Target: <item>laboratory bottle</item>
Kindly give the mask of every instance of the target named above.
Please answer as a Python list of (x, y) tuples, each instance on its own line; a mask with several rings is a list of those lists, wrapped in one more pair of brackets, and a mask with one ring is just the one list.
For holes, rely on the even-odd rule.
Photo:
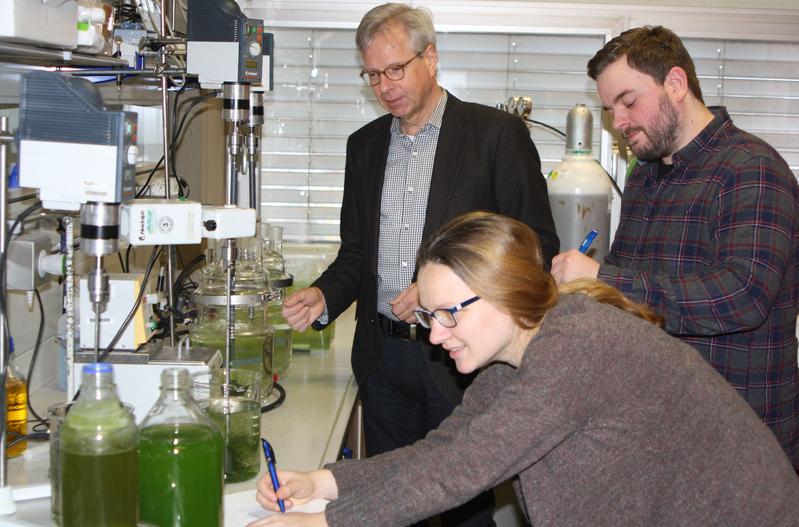
[(221, 434), (211, 420), (198, 406), (191, 396), (192, 379), (186, 368), (167, 368), (161, 374), (160, 397), (141, 424), (138, 437), (139, 497), (140, 521), (160, 527), (220, 527), (223, 521), (224, 446)]
[(283, 301), (288, 293), (288, 289), (293, 283), (292, 277), (285, 272), (285, 260), (282, 253), (283, 241), (283, 227), (277, 226), (271, 226), (269, 230), (269, 243), (268, 248), (264, 253), (264, 268), (266, 269), (271, 293), (271, 297), (268, 306), (268, 321), (274, 332), (272, 351), (272, 356), (265, 359), (265, 369), (276, 382), (285, 375), (291, 364), (292, 352), (292, 328), (282, 315)]
[[(251, 370), (261, 375), (264, 380), (264, 400), (271, 392), (271, 372), (267, 372), (265, 359), (272, 356), (273, 330), (267, 320), (267, 307), (269, 292), (267, 276), (263, 269), (261, 255), (246, 249), (259, 246), (251, 240), (238, 239), (236, 245), (244, 250), (237, 251), (233, 276), (233, 283), (230, 289), (233, 330), (233, 339), (230, 349), (230, 367)], [(224, 357), (227, 345), (226, 337), (229, 323), (226, 300), (228, 285), (227, 264), (224, 260), (224, 252), (221, 248), (214, 253), (211, 261), (207, 261), (202, 273), (201, 286), (192, 296), (192, 300), (198, 306), (194, 322), (190, 325), (191, 345), (219, 350)]]
[(267, 274), (270, 279), (278, 278), (285, 273), (285, 261), (282, 254), (283, 234), (283, 227), (272, 225), (269, 230), (268, 246), (265, 243), (263, 255), (263, 266)]
[[(27, 434), (27, 383), (25, 375), (16, 367), (14, 360), (14, 347), (13, 338), (9, 338), (9, 358), (7, 366), (5, 385), (7, 410), (6, 417), (7, 432), (6, 439), (8, 444), (18, 438)], [(21, 455), (27, 449), (27, 439), (16, 443), (7, 449), (7, 454), (9, 458)]]
[(67, 527), (136, 527), (138, 520), (138, 477), (136, 451), (137, 429), (131, 412), (120, 402), (114, 382), (112, 365), (105, 363), (85, 364), (82, 369), (82, 382), (79, 396), (66, 416), (60, 430), (60, 466), (62, 501), (62, 526)]

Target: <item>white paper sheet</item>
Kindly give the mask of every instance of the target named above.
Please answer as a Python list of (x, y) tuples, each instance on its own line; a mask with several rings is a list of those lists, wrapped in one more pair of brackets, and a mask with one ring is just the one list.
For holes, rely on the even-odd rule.
[[(255, 498), (256, 493), (254, 489), (251, 491), (247, 491), (224, 495), (225, 527), (244, 527), (249, 523), (261, 518), (276, 514), (262, 508)], [(319, 512), (324, 510), (329, 500), (313, 500), (303, 505), (293, 508), (291, 512), (303, 512), (310, 513)]]

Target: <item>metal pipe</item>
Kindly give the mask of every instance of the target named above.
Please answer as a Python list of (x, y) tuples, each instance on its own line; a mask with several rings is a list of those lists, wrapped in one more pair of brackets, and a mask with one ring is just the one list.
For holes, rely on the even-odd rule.
[(66, 354), (67, 376), (68, 383), (67, 390), (68, 395), (71, 399), (77, 390), (74, 375), (75, 341), (75, 316), (74, 291), (74, 262), (75, 258), (74, 237), (74, 222), (72, 217), (64, 217), (65, 231), (66, 257), (66, 275), (65, 280), (66, 286), (65, 299), (66, 329)]
[[(168, 80), (166, 75), (160, 75), (161, 81), (162, 106), (164, 161), (165, 199), (171, 199), (170, 178), (170, 154), (171, 138), (169, 116), (169, 109)], [(166, 280), (167, 304), (170, 308), (168, 313), (169, 321), (170, 345), (175, 347), (175, 316), (170, 306), (174, 306), (173, 291), (173, 271), (174, 267), (172, 245), (166, 245)], [(162, 2), (160, 13), (160, 37), (165, 39), (167, 35), (166, 14), (166, 4)], [(166, 69), (167, 59), (167, 51), (163, 46), (160, 51), (160, 63), (162, 68)]]
[(75, 65), (86, 64), (84, 65), (128, 66), (127, 60), (113, 57), (99, 57), (61, 50), (53, 50), (6, 42), (0, 42), (0, 53), (8, 55), (24, 57), (25, 58), (37, 58), (49, 61), (57, 60)]
[(241, 136), (239, 132), (239, 124), (233, 121), (227, 140), (227, 146), (225, 159), (226, 163), (226, 205), (238, 205), (238, 161), (241, 148)]
[(259, 149), (258, 138), (252, 128), (248, 136), (247, 144), (248, 164), (249, 194), (249, 207), (254, 209), (256, 213), (256, 223), (260, 223), (260, 216), (259, 197), (260, 185), (258, 175), (258, 167), (257, 158)]
[(127, 76), (150, 75), (160, 75), (180, 77), (186, 75), (186, 69), (174, 69), (158, 70), (154, 68), (149, 68), (145, 69), (83, 69), (72, 71), (59, 70), (60, 73), (68, 74), (74, 76), (110, 76), (123, 75)]
[[(95, 318), (94, 351), (94, 363), (99, 362), (99, 349), (101, 330), (101, 314), (103, 310), (103, 301), (108, 298), (97, 299), (95, 295), (103, 296), (101, 291), (95, 289), (92, 293), (92, 301), (94, 310)], [(89, 275), (89, 288), (102, 288), (104, 273), (102, 263), (103, 256), (96, 256), (96, 267), (94, 273)], [(106, 281), (105, 285), (105, 293), (107, 294), (108, 285)]]
[[(7, 231), (7, 145), (14, 137), (8, 133), (8, 118), (0, 115), (0, 250), (5, 251), (8, 234)], [(2, 397), (2, 404), (0, 424), (0, 488), (8, 485), (6, 440), (7, 434), (6, 425), (7, 419), (5, 402), (7, 397), (5, 383), (1, 382), (0, 393)], [(7, 339), (5, 319), (6, 313), (0, 313), (0, 376), (5, 381), (5, 375), (9, 357), (6, 343)], [(5, 281), (6, 272), (2, 272), (2, 280)]]

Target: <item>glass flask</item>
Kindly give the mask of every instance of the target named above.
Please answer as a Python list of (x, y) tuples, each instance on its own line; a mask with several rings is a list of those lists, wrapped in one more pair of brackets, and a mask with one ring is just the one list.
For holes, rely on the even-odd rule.
[(229, 382), (225, 369), (214, 369), (207, 371), (193, 373), (193, 396), (217, 427), (223, 438), (225, 451), (224, 460), (225, 483), (234, 483), (248, 480), (257, 476), (261, 467), (260, 444), (261, 399), (260, 390), (262, 378), (260, 374), (251, 370), (235, 369), (229, 370)]
[[(285, 272), (285, 261), (282, 254), (283, 236), (283, 228), (279, 226), (270, 226), (268, 240), (265, 240), (263, 256), (264, 268), (266, 272), (271, 293), (270, 301), (268, 305), (268, 321), (274, 332), (272, 354), (265, 362), (264, 369), (270, 373), (275, 382), (284, 376), (291, 365), (292, 349), (292, 329), (282, 314), (283, 301), (286, 296), (288, 288), (293, 284), (293, 278)], [(262, 228), (262, 238), (264, 233)]]
[[(287, 292), (288, 296), (299, 290), (310, 286), (325, 270), (335, 258), (338, 250), (337, 246), (333, 244), (314, 243), (312, 244), (293, 244), (289, 247), (284, 247), (284, 256), (287, 273), (293, 277), (293, 283)], [(335, 321), (331, 321), (323, 330), (318, 331), (310, 327), (303, 331), (293, 331), (292, 340), (293, 351), (312, 352), (328, 351), (334, 338), (335, 326)]]
[(160, 397), (141, 424), (138, 437), (139, 499), (140, 521), (160, 527), (218, 527), (223, 525), (223, 469), (224, 449), (222, 436), (208, 416), (202, 412), (191, 396), (192, 378), (186, 368), (167, 368), (161, 374)]
[[(6, 438), (7, 444), (27, 434), (27, 383), (25, 375), (18, 369), (14, 362), (14, 347), (13, 338), (9, 338), (9, 355), (5, 379), (6, 399), (6, 425), (7, 434)], [(27, 449), (27, 439), (16, 443), (7, 449), (6, 453), (9, 458), (17, 457)]]
[[(266, 400), (272, 389), (271, 371), (265, 371), (264, 364), (269, 362), (272, 352), (273, 330), (267, 319), (267, 305), (269, 294), (267, 278), (261, 263), (260, 241), (252, 238), (238, 240), (236, 246), (241, 248), (236, 255), (231, 300), (234, 320), (230, 364), (230, 368), (245, 369), (259, 373), (263, 379), (262, 400)], [(196, 321), (190, 326), (191, 344), (195, 347), (206, 347), (218, 350), (225, 357), (228, 320), (226, 291), (228, 278), (225, 256), (226, 248), (218, 244), (209, 253), (207, 263), (202, 272), (201, 286), (191, 298), (197, 306)]]
[(123, 406), (118, 397), (111, 365), (106, 363), (84, 364), (82, 371), (82, 382), (79, 396), (64, 419), (60, 432), (60, 470), (62, 505), (61, 516), (63, 527), (136, 527), (138, 519), (138, 478), (136, 448), (137, 429), (132, 414)]

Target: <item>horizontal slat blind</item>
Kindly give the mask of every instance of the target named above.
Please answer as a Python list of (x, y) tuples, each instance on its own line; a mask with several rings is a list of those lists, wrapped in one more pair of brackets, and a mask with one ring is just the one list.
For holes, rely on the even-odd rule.
[(694, 59), (706, 104), (726, 106), (733, 121), (737, 126), (762, 138), (773, 146), (785, 158), (795, 175), (799, 176), (799, 43), (697, 39), (684, 39), (686, 46)]
[[(274, 92), (268, 94), (265, 106), (266, 120), (263, 136), (262, 217), (267, 221), (284, 226), (286, 240), (338, 241), (338, 226), (343, 187), (346, 137), (366, 123), (386, 112), (375, 102), (371, 89), (363, 84), (358, 75), (362, 65), (354, 44), (354, 30), (274, 29), (276, 46)], [(532, 118), (564, 130), (567, 112), (577, 103), (585, 103), (595, 112), (594, 148), (598, 152), (599, 132), (599, 105), (593, 82), (585, 74), (585, 63), (604, 42), (601, 36), (569, 36), (451, 33), (439, 33), (439, 83), (461, 99), (493, 106), (507, 101), (510, 96), (530, 96), (533, 100)], [(542, 127), (533, 126), (531, 132), (542, 158), (545, 174), (563, 157), (564, 140)]]

